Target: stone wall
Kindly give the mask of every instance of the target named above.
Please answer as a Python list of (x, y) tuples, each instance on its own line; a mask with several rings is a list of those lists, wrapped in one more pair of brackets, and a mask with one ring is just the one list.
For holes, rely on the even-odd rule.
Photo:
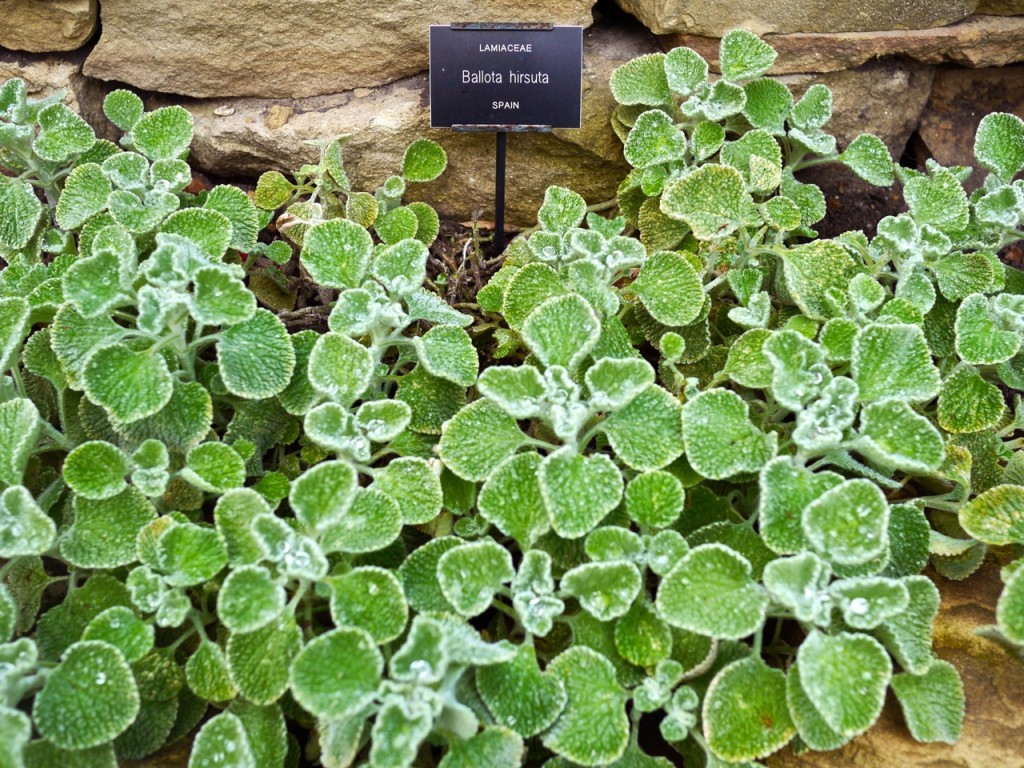
[(345, 159), (359, 186), (371, 189), (394, 171), (408, 142), (423, 135), (439, 140), (449, 152), (450, 169), (441, 180), (413, 191), (454, 219), (492, 218), (493, 140), (489, 135), (458, 134), (428, 128), (427, 25), (457, 21), (544, 21), (585, 26), (584, 128), (510, 137), (508, 163), (508, 220), (530, 224), (546, 186), (555, 183), (574, 187), (594, 203), (611, 197), (625, 172), (620, 144), (607, 124), (612, 102), (608, 87), (609, 72), (631, 57), (680, 45), (693, 46), (715, 64), (718, 38), (730, 27), (743, 26), (766, 36), (781, 53), (774, 71), (798, 91), (814, 82), (826, 82), (835, 92), (836, 116), (831, 126), (842, 146), (863, 130), (880, 134), (897, 158), (909, 147), (919, 160), (930, 155), (947, 164), (970, 164), (973, 130), (983, 114), (997, 109), (1024, 113), (1024, 0), (616, 0), (503, 0), (392, 0), (374, 4), (341, 0), (224, 0), (213, 4), (191, 0), (164, 0), (156, 5), (135, 0), (0, 0), (0, 79), (22, 76), (36, 95), (67, 87), (72, 105), (111, 137), (99, 107), (104, 93), (119, 86), (140, 91), (150, 107), (178, 102), (196, 115), (193, 165), (209, 175), (246, 183), (268, 169), (290, 170), (317, 157), (309, 140), (350, 133)]

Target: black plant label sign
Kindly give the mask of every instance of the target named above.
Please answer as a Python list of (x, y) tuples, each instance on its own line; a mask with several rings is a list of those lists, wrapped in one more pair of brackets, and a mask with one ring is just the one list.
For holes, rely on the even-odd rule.
[(465, 126), (498, 130), (530, 127), (579, 128), (581, 123), (582, 87), (582, 26), (556, 26), (544, 28), (527, 25), (433, 25), (430, 29), (429, 68), (431, 127)]

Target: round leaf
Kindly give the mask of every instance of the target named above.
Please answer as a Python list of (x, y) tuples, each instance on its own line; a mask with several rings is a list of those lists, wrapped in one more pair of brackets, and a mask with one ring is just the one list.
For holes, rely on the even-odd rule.
[(260, 566), (247, 565), (234, 568), (228, 575), (223, 584), (217, 600), (217, 613), (224, 626), (231, 632), (252, 632), (262, 628), (275, 619), (283, 610), (286, 596), (283, 587), (272, 578), (268, 570)]
[(447, 164), (447, 156), (443, 148), (434, 141), (427, 139), (418, 139), (410, 144), (403, 155), (402, 166), (402, 175), (408, 182), (427, 182), (432, 181), (442, 174)]
[(258, 309), (251, 318), (224, 331), (217, 346), (219, 370), (225, 386), (232, 394), (251, 399), (264, 399), (278, 394), (289, 384), (295, 365), (295, 353), (284, 324), (273, 314), (263, 309)]
[(361, 629), (342, 627), (323, 634), (310, 641), (295, 658), (290, 673), (292, 693), (299, 704), (318, 718), (341, 719), (356, 714), (373, 699), (383, 670), (383, 660), (372, 637)]
[(83, 641), (72, 645), (63, 656), (60, 663), (46, 679), (46, 683), (34, 700), (33, 718), (42, 736), (60, 748), (72, 750), (87, 749), (111, 741), (131, 725), (139, 711), (140, 699), (132, 672), (120, 651), (110, 644), (100, 641)]
[(760, 658), (750, 657), (732, 663), (722, 669), (711, 682), (703, 703), (703, 731), (708, 744), (716, 756), (731, 763), (754, 760), (768, 756), (786, 744), (796, 732), (786, 701), (786, 676), (781, 670), (769, 668)]
[(562, 682), (557, 678), (540, 670), (532, 641), (527, 641), (518, 647), (515, 658), (511, 661), (479, 668), (476, 675), (476, 686), (482, 698), (498, 723), (512, 729), (525, 739), (539, 734), (552, 724), (565, 707), (567, 696)]
[(300, 260), (314, 281), (325, 287), (338, 289), (355, 288), (361, 283), (368, 269), (373, 249), (372, 237), (364, 227), (346, 219), (333, 219), (315, 224), (305, 235)]
[(443, 554), (438, 561), (437, 572), (438, 583), (445, 598), (462, 616), (471, 617), (478, 615), (489, 607), (494, 596), (504, 583), (511, 581), (515, 574), (510, 554), (506, 549), (490, 540), (484, 540), (459, 547)]
[(865, 479), (855, 479), (846, 481), (822, 493), (804, 509), (802, 517), (803, 532), (811, 546), (828, 561), (842, 565), (857, 565), (865, 563), (884, 553), (888, 546), (889, 506), (880, 488), (872, 481)]
[(168, 369), (166, 361), (161, 355), (150, 352), (135, 352), (120, 344), (115, 344), (98, 350), (90, 356), (84, 370), (84, 380), (85, 390), (90, 400), (108, 410), (113, 417), (122, 422), (129, 423), (159, 412), (170, 399), (173, 393), (173, 379)]
[(346, 574), (328, 580), (332, 591), (330, 602), (331, 616), (336, 625), (352, 627), (364, 630), (380, 645), (393, 641), (404, 632), (408, 619), (409, 611), (401, 583), (395, 574), (386, 569), (368, 566), (355, 569)]

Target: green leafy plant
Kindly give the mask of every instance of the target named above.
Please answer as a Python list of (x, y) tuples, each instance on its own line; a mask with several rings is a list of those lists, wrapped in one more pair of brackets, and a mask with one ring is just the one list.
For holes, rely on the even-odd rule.
[[(940, 591), (923, 569), (966, 579), (994, 546), (1010, 554), (991, 637), (1014, 650), (1024, 647), (1024, 462), (1020, 458), (1024, 274), (999, 262), (998, 249), (1024, 236), (1024, 121), (1001, 113), (983, 119), (975, 146), (985, 183), (968, 197), (965, 168), (895, 168), (880, 140), (861, 136), (840, 153), (824, 130), (832, 107), (828, 90), (816, 85), (798, 100), (765, 75), (775, 53), (752, 34), (732, 31), (722, 40), (722, 78), (710, 82), (706, 63), (686, 48), (629, 62), (614, 72), (615, 124), (634, 169), (619, 191), (620, 216), (602, 217), (571, 189), (549, 187), (534, 232), (516, 239), (468, 316), (423, 286), (438, 216), (423, 203), (401, 204), (406, 184), (437, 178), (447, 159), (433, 141), (413, 142), (397, 175), (372, 193), (354, 192), (341, 162), (343, 140), (324, 143), (319, 165), (261, 177), (253, 198), (228, 185), (190, 193), (191, 117), (176, 107), (148, 112), (134, 94), (115, 90), (103, 107), (125, 138), (107, 144), (56, 99), (34, 103), (17, 80), (0, 87), (0, 446), (0, 752), (26, 768), (68, 762), (112, 766), (193, 734), (190, 766), (275, 767), (306, 759), (329, 767), (753, 765), (781, 748), (834, 750), (873, 726), (891, 689), (916, 740), (952, 743), (960, 736), (965, 701), (958, 671), (931, 650)], [(822, 161), (841, 161), (875, 184), (900, 179), (909, 212), (879, 221), (877, 234), (816, 238), (823, 197), (794, 174)], [(326, 327), (289, 332), (290, 312), (259, 286), (264, 276), (314, 286)]]

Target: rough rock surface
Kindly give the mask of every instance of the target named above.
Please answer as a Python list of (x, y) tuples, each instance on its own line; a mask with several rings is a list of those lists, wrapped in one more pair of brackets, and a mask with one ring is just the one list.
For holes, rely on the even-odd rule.
[(1019, 706), (1024, 697), (1024, 666), (991, 642), (974, 634), (976, 628), (995, 623), (994, 608), (1002, 587), (997, 564), (990, 563), (964, 582), (937, 581), (944, 600), (934, 627), (935, 646), (938, 656), (952, 663), (960, 672), (965, 687), (966, 713), (962, 737), (956, 745), (918, 743), (911, 738), (904, 725), (899, 707), (891, 694), (880, 721), (873, 729), (836, 752), (825, 754), (810, 752), (796, 758), (787, 750), (767, 761), (770, 768), (957, 768), (1024, 768), (1024, 710)]
[[(943, 165), (961, 165), (976, 166), (973, 150), (975, 133), (982, 116), (995, 111), (1008, 111), (1024, 118), (1024, 66), (1011, 66), (993, 70), (968, 70), (956, 68), (941, 68), (937, 71), (932, 91), (918, 127), (918, 134), (928, 154)], [(977, 169), (968, 181), (968, 188), (973, 189), (980, 185), (985, 175), (983, 171)]]
[(66, 103), (97, 129), (97, 134), (112, 139), (110, 132), (103, 134), (104, 128), (109, 126), (102, 112), (102, 99), (108, 90), (103, 83), (81, 76), (82, 60), (81, 54), (70, 56), (23, 54), (0, 49), (0, 84), (11, 78), (19, 78), (25, 80), (30, 98), (43, 98), (61, 90), (66, 90)]
[(78, 48), (88, 41), (95, 31), (97, 22), (97, 0), (0, 0), (0, 11), (3, 15), (3, 22), (0, 26), (0, 48), (34, 52), (70, 51)]
[[(1024, 17), (1007, 17), (991, 15), (976, 15), (954, 25), (920, 30), (890, 30), (874, 32), (806, 33), (764, 36), (779, 54), (772, 70), (773, 74), (837, 71), (856, 67), (871, 60), (891, 56), (900, 56), (930, 64), (953, 63), (975, 68), (998, 67), (1024, 60)], [(665, 50), (680, 46), (691, 47), (706, 58), (717, 72), (720, 39), (693, 35), (680, 34), (661, 37)]]
[[(397, 171), (405, 147), (419, 136), (439, 140), (448, 152), (449, 167), (440, 180), (426, 185), (412, 185), (409, 196), (428, 200), (444, 214), (462, 220), (493, 217), (494, 140), (493, 134), (469, 134), (429, 129), (427, 77), (420, 75), (375, 89), (359, 89), (331, 96), (289, 100), (240, 99), (163, 102), (183, 104), (195, 117), (195, 137), (192, 148), (192, 161), (201, 169), (219, 176), (253, 178), (265, 170), (276, 169), (287, 172), (317, 159), (319, 150), (303, 142), (347, 133), (353, 137), (345, 146), (345, 165), (356, 186), (371, 190)], [(511, 134), (508, 140), (506, 218), (509, 223), (532, 223), (546, 187), (552, 184), (571, 186), (594, 203), (611, 197), (628, 169), (622, 161), (621, 146), (608, 121), (613, 104), (608, 82), (613, 69), (633, 57), (656, 50), (656, 41), (645, 32), (595, 28), (585, 32), (584, 115), (582, 130), (558, 130), (550, 134)]]
[(130, 0), (104, 0), (101, 8), (102, 34), (85, 67), (87, 76), (120, 81), (139, 88), (201, 98), (239, 96), (270, 98), (302, 98), (385, 84), (427, 70), (429, 24), (462, 21), (496, 22), (512, 20), (590, 25), (593, 0), (484, 0), (449, 0), (441, 4), (410, 0), (390, 0), (374, 3), (337, 3), (324, 0), (284, 0), (272, 4), (255, 0), (226, 0), (214, 4), (196, 0), (163, 0), (156, 14), (151, 4)]
[(919, 29), (949, 24), (964, 18), (975, 10), (979, 0), (729, 0), (616, 0), (621, 7), (638, 18), (650, 29), (659, 34), (681, 32), (720, 38), (729, 28), (744, 27), (760, 34), (802, 32), (839, 32), (896, 29)]
[(1006, 15), (1013, 15), (1024, 14), (1024, 0), (981, 0), (978, 7), (978, 13)]
[(887, 145), (895, 159), (899, 158), (918, 122), (928, 97), (935, 68), (929, 65), (898, 59), (888, 59), (869, 63), (856, 69), (820, 74), (785, 75), (778, 78), (799, 95), (814, 83), (823, 83), (833, 90), (833, 118), (824, 129), (837, 137), (840, 150), (860, 133), (869, 132), (878, 135)]

